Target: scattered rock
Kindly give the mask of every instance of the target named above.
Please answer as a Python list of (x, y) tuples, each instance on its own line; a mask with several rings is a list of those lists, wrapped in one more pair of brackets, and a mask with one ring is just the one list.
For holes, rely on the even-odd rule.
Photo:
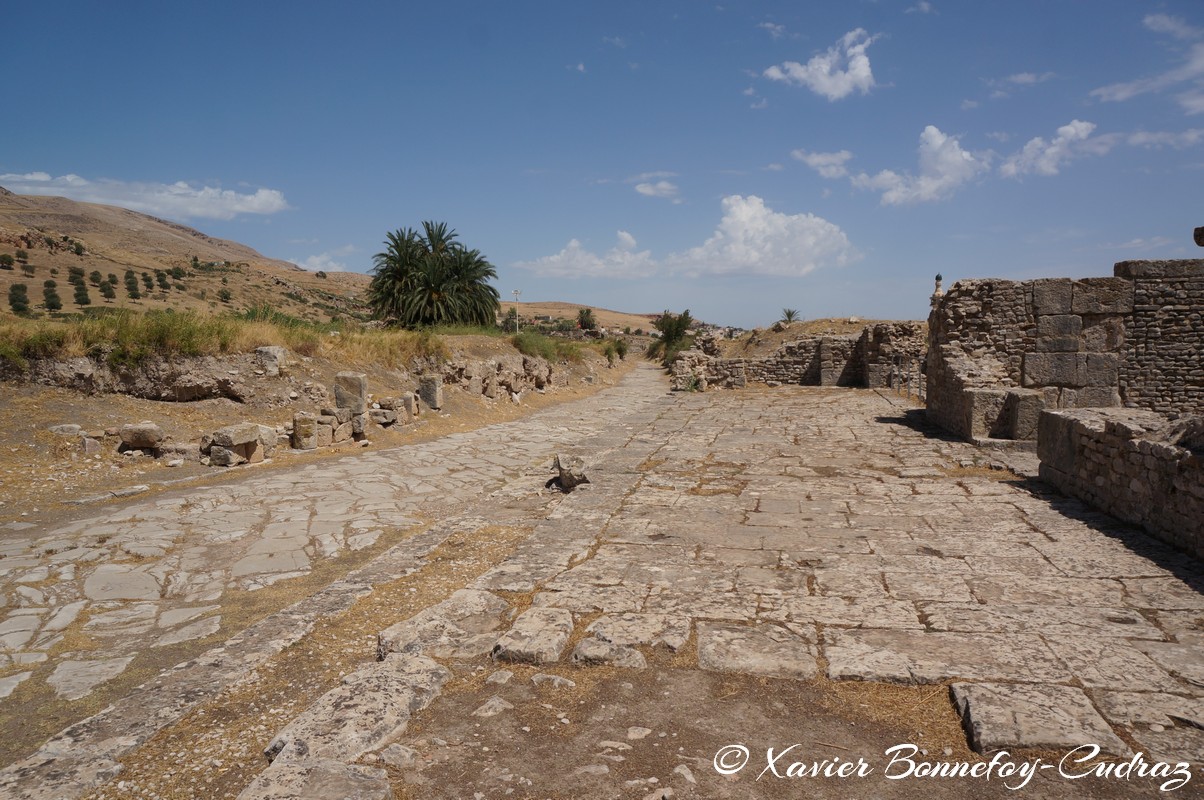
[(419, 754), (417, 750), (400, 744), (395, 743), (390, 745), (380, 752), (380, 756), (384, 763), (398, 769), (405, 769), (413, 766), (416, 762)]
[(472, 712), (472, 716), (486, 718), (496, 716), (506, 711), (514, 708), (513, 704), (500, 697), (495, 695), (488, 700), (482, 705)]
[(538, 673), (531, 677), (532, 683), (537, 686), (549, 685), (553, 688), (559, 689), (564, 688), (576, 688), (576, 683), (570, 679), (557, 675), (542, 673)]
[(124, 425), (120, 428), (119, 435), (123, 444), (128, 448), (148, 449), (157, 447), (165, 438), (165, 434), (157, 424), (149, 421), (144, 421), (140, 423), (133, 423)]
[(581, 458), (564, 454), (558, 454), (555, 458), (553, 468), (558, 472), (557, 476), (548, 481), (545, 485), (546, 488), (557, 487), (566, 492), (571, 491), (579, 485), (590, 482), (584, 471), (585, 465)]
[(82, 426), (75, 424), (61, 424), (48, 427), (50, 432), (62, 436), (73, 436), (80, 435), (82, 431)]

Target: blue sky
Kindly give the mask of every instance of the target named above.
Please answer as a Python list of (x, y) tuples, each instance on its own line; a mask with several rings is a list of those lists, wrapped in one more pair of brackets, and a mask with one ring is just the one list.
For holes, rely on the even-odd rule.
[(630, 311), (690, 310), (705, 320), (748, 327), (770, 323), (788, 306), (805, 316), (924, 317), (935, 272), (956, 278), (1110, 275), (1112, 262), (1125, 259), (1199, 257), (1190, 232), (1204, 221), (1204, 6), (1196, 0), (1004, 0), (993, 2), (854, 0), (838, 3), (576, 2), (347, 2), (43, 2), (7, 8), (5, 122), (0, 131), (0, 185), (21, 193), (57, 194), (144, 210), (313, 268), (368, 271), (387, 231), (433, 219), (447, 222), (497, 266), (502, 298), (573, 301)]

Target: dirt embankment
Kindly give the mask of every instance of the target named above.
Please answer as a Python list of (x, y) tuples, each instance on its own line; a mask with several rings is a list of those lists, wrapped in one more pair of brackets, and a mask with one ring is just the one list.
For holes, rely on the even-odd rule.
[[(315, 411), (334, 402), (328, 389), (339, 370), (364, 371), (372, 398), (395, 397), (418, 388), (418, 371), (434, 365), (414, 364), (404, 370), (288, 354), (280, 375), (269, 374), (262, 359), (253, 353), (231, 356), (144, 360), (141, 369), (113, 366), (85, 358), (33, 364), (21, 380), (3, 382), (0, 392), (0, 528), (43, 523), (66, 512), (71, 501), (144, 485), (153, 487), (168, 481), (229, 477), (231, 470), (207, 467), (191, 459), (169, 468), (174, 459), (121, 454), (117, 432), (122, 424), (146, 420), (158, 423), (172, 444), (198, 443), (202, 436), (234, 423), (253, 422), (283, 429), (297, 411)], [(635, 361), (634, 355), (610, 368), (604, 358), (588, 348), (577, 363), (552, 363), (519, 354), (505, 341), (488, 337), (461, 337), (439, 369), (445, 376), (444, 407), (401, 425), (369, 427), (367, 446), (357, 441), (305, 453), (280, 450), (270, 463), (234, 469), (269, 469), (347, 454), (362, 447), (390, 447), (513, 419), (544, 407), (588, 395), (617, 381)], [(101, 447), (86, 451), (81, 435), (55, 435), (50, 427), (75, 424)]]

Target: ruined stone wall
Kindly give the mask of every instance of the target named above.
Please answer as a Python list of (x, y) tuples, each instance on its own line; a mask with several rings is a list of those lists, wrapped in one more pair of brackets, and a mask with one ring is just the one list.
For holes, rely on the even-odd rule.
[(841, 336), (810, 336), (784, 344), (768, 357), (741, 359), (722, 358), (702, 350), (685, 351), (677, 357), (671, 369), (674, 389), (738, 388), (750, 381), (776, 385), (868, 386), (872, 388), (887, 386), (896, 358), (921, 359), (925, 342), (919, 322), (882, 323), (866, 327), (859, 335)]
[(1055, 487), (1121, 519), (1143, 526), (1149, 533), (1200, 558), (1204, 558), (1204, 417), (1187, 418), (1171, 424), (1154, 412), (1137, 409), (1078, 409), (1042, 412), (1039, 423), (1038, 450), (1041, 477)]
[(866, 327), (859, 342), (864, 385), (868, 388), (882, 388), (892, 386), (891, 380), (896, 379), (900, 366), (923, 361), (927, 344), (922, 324), (914, 322), (880, 323)]
[(1116, 276), (1131, 280), (1134, 288), (1132, 319), (1124, 342), (1120, 384), (1126, 405), (1168, 412), (1204, 413), (1204, 261), (1136, 261), (1118, 263), (1115, 268)]
[(1121, 262), (1113, 278), (1049, 279), (1031, 281), (975, 280), (958, 282), (935, 305), (929, 319), (927, 414), (939, 425), (966, 438), (985, 437), (1031, 439), (1036, 435), (1034, 409), (1124, 406), (1183, 412), (1204, 412), (1204, 370), (1198, 358), (1204, 343), (1204, 261)]

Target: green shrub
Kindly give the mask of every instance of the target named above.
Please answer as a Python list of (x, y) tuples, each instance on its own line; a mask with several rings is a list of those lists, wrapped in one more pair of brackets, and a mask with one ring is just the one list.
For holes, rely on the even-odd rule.
[(8, 299), (10, 307), (15, 314), (22, 315), (27, 314), (29, 310), (29, 304), (27, 292), (27, 288), (25, 284), (14, 284), (9, 287)]
[(523, 331), (512, 336), (510, 340), (513, 346), (522, 354), (534, 357), (541, 357), (550, 361), (555, 360), (556, 354), (556, 345), (551, 338), (532, 331)]

